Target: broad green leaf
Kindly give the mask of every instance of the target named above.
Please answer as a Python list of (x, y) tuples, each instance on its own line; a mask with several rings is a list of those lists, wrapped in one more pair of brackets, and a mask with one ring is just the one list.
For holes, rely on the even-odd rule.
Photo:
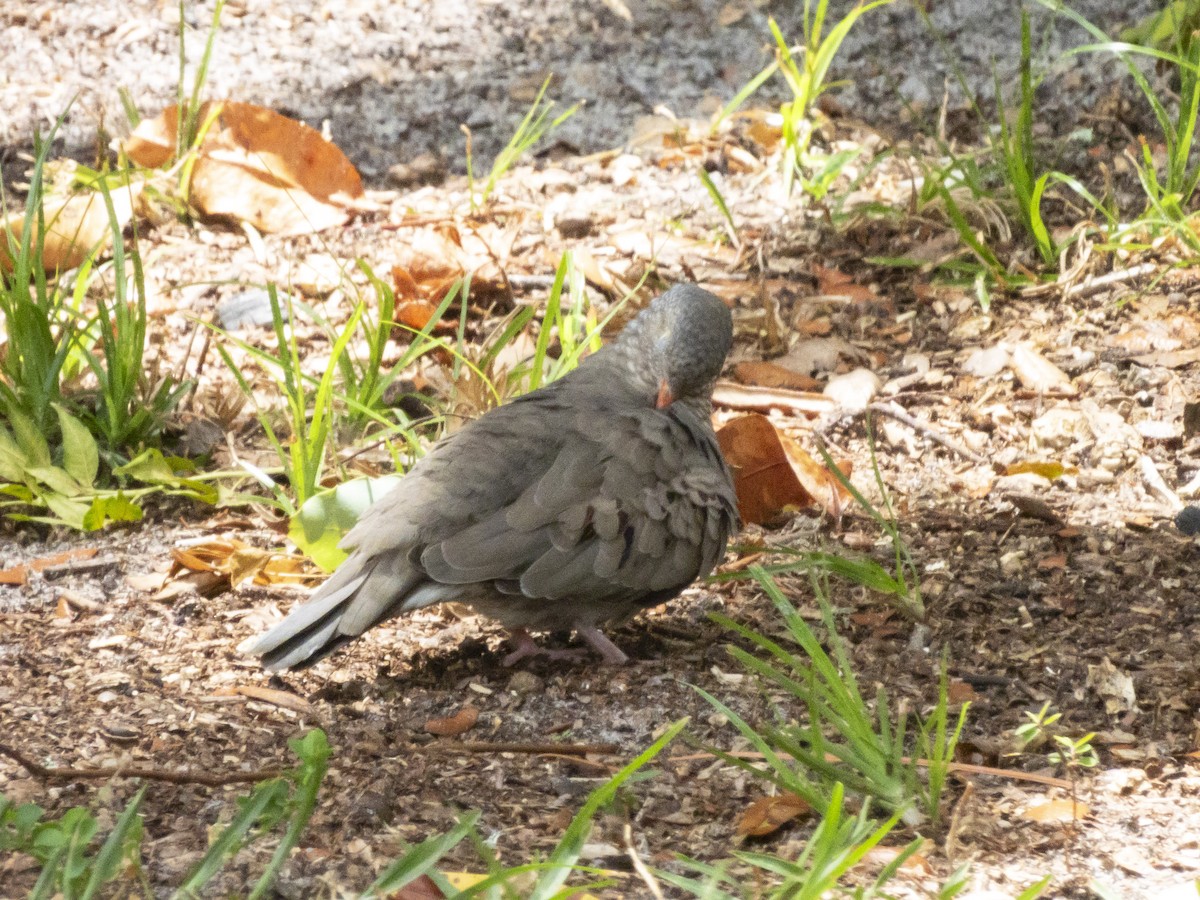
[(11, 482), (23, 482), (25, 470), (28, 461), (26, 456), (20, 449), (11, 435), (6, 428), (0, 425), (0, 480)]
[(352, 528), (364, 511), (396, 485), (400, 481), (400, 476), (385, 476), (381, 478), (352, 480), (328, 491), (321, 492), (307, 500), (292, 518), (288, 536), (299, 549), (327, 571), (332, 571), (348, 555), (337, 546), (343, 536)]
[(76, 497), (88, 491), (87, 486), (82, 485), (64, 469), (56, 466), (46, 465), (44, 466), (31, 466), (26, 469), (26, 474), (52, 490), (68, 497)]
[(35, 424), (32, 419), (19, 410), (10, 407), (7, 411), (6, 415), (11, 426), (17, 443), (29, 463), (36, 466), (48, 466), (52, 462), (48, 443)]
[(63, 468), (82, 485), (89, 486), (94, 485), (99, 468), (99, 457), (98, 448), (94, 438), (86, 426), (72, 415), (60, 404), (53, 404), (58, 417), (63, 441)]
[[(57, 518), (58, 522), (80, 530), (84, 530), (84, 521), (90, 509), (90, 504), (71, 497), (64, 496), (52, 491), (39, 492), (40, 498)], [(54, 522), (53, 519), (33, 517), (28, 517), (34, 521), (43, 521)]]
[(129, 477), (145, 483), (172, 483), (177, 480), (176, 474), (161, 451), (155, 448), (148, 448), (125, 465), (113, 469), (114, 475)]
[(83, 529), (89, 531), (97, 530), (103, 527), (107, 521), (137, 522), (143, 518), (143, 509), (120, 493), (116, 496), (100, 497), (95, 497), (83, 521)]

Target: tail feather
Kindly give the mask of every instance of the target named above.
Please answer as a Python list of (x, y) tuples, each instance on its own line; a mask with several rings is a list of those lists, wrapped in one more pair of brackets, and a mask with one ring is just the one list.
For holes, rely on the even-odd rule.
[(356, 553), (346, 560), (335, 574), (318, 588), (309, 600), (296, 606), (284, 620), (264, 634), (245, 641), (238, 648), (241, 652), (262, 657), (264, 666), (272, 671), (288, 668), (304, 668), (320, 660), (373, 626), (393, 616), (447, 599), (456, 589), (432, 581), (400, 556), (366, 557)]

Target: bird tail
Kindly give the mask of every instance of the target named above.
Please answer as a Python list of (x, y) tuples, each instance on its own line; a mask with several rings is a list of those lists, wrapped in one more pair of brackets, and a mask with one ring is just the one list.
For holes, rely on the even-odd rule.
[(290, 668), (304, 668), (324, 658), (374, 625), (394, 616), (446, 599), (446, 587), (432, 582), (399, 555), (368, 557), (355, 552), (341, 566), (307, 601), (295, 607), (284, 620), (264, 634), (245, 641), (238, 648), (240, 652), (262, 657), (264, 667), (272, 671)]

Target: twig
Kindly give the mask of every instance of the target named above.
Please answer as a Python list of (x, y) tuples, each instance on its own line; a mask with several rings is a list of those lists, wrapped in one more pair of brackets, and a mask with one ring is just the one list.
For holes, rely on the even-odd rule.
[(534, 274), (514, 274), (506, 276), (511, 289), (525, 291), (543, 289), (548, 289), (553, 286), (555, 279), (554, 275)]
[(291, 770), (275, 768), (239, 773), (214, 774), (165, 770), (149, 766), (119, 766), (111, 768), (67, 768), (42, 766), (10, 746), (0, 744), (0, 755), (9, 757), (38, 777), (69, 780), (124, 778), (138, 778), (175, 784), (196, 784), (213, 787), (242, 783), (257, 782), (281, 776)]
[(438, 749), (450, 752), (491, 753), (550, 754), (572, 756), (584, 756), (590, 754), (602, 754), (611, 755), (619, 752), (620, 748), (614, 744), (567, 744), (545, 743), (503, 742), (441, 742), (428, 745), (431, 749)]
[(1125, 269), (1118, 270), (1093, 278), (1089, 278), (1068, 287), (1063, 294), (1064, 299), (1090, 296), (1101, 291), (1110, 286), (1139, 278), (1157, 271), (1158, 266), (1151, 263), (1145, 263)]
[[(1072, 784), (1069, 780), (1018, 770), (947, 761), (946, 766), (948, 772), (963, 774), (990, 775), (1011, 780), (1031, 782), (1071, 790)], [(669, 762), (684, 762), (719, 758), (709, 751), (690, 754), (669, 757)], [(764, 753), (750, 751), (733, 751), (725, 755), (741, 759), (762, 760), (766, 758)], [(913, 763), (921, 767), (927, 767), (931, 764), (925, 759), (913, 760), (909, 757), (902, 757), (901, 761), (905, 764)], [(831, 754), (826, 754), (827, 762), (837, 763), (839, 759)]]
[(869, 410), (894, 419), (904, 424), (947, 449), (976, 463), (985, 465), (990, 462), (981, 455), (937, 431), (927, 424), (922, 422), (909, 414), (896, 404), (891, 402), (870, 403)]

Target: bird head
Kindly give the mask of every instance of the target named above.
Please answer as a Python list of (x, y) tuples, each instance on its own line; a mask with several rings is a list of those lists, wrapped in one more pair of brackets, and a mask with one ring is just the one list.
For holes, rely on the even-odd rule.
[(677, 401), (709, 400), (713, 384), (719, 375), (732, 343), (732, 319), (730, 311), (718, 297), (692, 284), (679, 284), (657, 298), (628, 325), (613, 345), (614, 352), (620, 355), (634, 384), (661, 409)]

